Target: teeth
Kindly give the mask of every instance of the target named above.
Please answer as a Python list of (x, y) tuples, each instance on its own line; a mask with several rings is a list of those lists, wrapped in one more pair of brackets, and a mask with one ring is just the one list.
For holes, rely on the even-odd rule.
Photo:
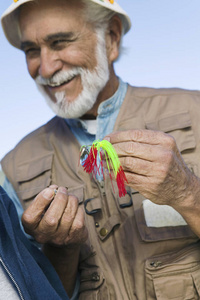
[(67, 79), (69, 80), (58, 83), (52, 83), (54, 82), (50, 83), (49, 82), (49, 86), (53, 87), (57, 87), (61, 85), (65, 84), (72, 80), (75, 76), (76, 75), (73, 76)]

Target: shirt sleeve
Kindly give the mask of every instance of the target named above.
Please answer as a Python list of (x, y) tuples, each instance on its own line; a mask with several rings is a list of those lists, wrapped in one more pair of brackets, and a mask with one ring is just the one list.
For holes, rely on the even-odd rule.
[(29, 240), (39, 248), (41, 247), (33, 238), (33, 237), (26, 233), (24, 230), (21, 220), (22, 215), (24, 210), (16, 193), (12, 185), (9, 181), (7, 177), (6, 176), (2, 186), (14, 204), (16, 208), (19, 220), (19, 221), (22, 231)]
[(6, 176), (3, 184), (3, 187), (5, 191), (6, 191), (9, 197), (13, 202), (16, 208), (19, 219), (20, 223), (21, 222), (21, 218), (23, 213), (23, 208), (17, 195), (12, 185), (9, 181), (7, 177)]

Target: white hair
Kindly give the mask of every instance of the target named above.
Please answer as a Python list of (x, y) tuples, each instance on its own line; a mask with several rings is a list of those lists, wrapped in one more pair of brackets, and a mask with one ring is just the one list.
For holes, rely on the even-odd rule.
[(93, 24), (96, 29), (104, 27), (107, 31), (109, 24), (112, 18), (116, 15), (118, 15), (122, 23), (122, 31), (120, 43), (119, 52), (119, 58), (123, 50), (122, 43), (125, 30), (124, 31), (125, 25), (125, 18), (121, 15), (116, 13), (116, 12), (109, 9), (105, 7), (93, 2), (89, 0), (79, 0), (83, 3), (84, 7), (84, 16), (86, 20), (87, 21)]

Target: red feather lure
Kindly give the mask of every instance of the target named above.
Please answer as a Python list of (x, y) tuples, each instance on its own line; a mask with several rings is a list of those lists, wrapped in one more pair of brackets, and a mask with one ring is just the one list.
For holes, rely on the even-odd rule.
[[(111, 143), (106, 140), (95, 140), (91, 146), (85, 146), (81, 147), (81, 154), (80, 154), (83, 159), (87, 153), (87, 156), (85, 160), (84, 158), (82, 165), (84, 169), (87, 173), (91, 173), (95, 175), (100, 174), (104, 174), (103, 169), (102, 155), (102, 151), (103, 151), (106, 161), (111, 180), (112, 180), (111, 175), (111, 168), (113, 172), (116, 180), (119, 192), (119, 197), (121, 197), (125, 196), (127, 192), (126, 193), (125, 183), (128, 183), (125, 174), (121, 165), (117, 154), (114, 148)], [(99, 158), (100, 164), (98, 164), (98, 156)]]

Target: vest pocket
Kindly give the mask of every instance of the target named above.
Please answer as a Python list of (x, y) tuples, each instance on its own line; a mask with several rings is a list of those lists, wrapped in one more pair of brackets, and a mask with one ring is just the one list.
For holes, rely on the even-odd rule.
[(167, 300), (171, 299), (178, 300), (193, 300), (200, 299), (200, 247), (199, 243), (198, 243), (176, 253), (170, 253), (166, 255), (161, 256), (153, 257), (147, 260), (145, 265), (146, 285), (147, 296), (147, 300)]
[(88, 268), (84, 269), (81, 271), (79, 295), (79, 300), (81, 299), (94, 300), (102, 300), (109, 299), (109, 295), (108, 295), (104, 277), (103, 274), (100, 269), (96, 266), (91, 266)]
[(157, 130), (162, 131), (171, 135), (175, 138), (177, 144), (179, 149), (181, 152), (185, 150), (193, 149), (196, 147), (196, 143), (194, 133), (192, 129), (192, 123), (191, 118), (189, 112), (185, 111), (183, 112), (179, 112), (176, 114), (161, 115), (159, 119), (155, 121), (150, 122), (146, 122), (146, 128), (152, 130)]
[[(133, 202), (135, 217), (136, 222), (138, 231), (143, 242), (151, 242), (166, 241), (171, 240), (186, 239), (186, 238), (191, 241), (193, 240), (193, 242), (198, 239), (197, 237), (192, 231), (188, 225), (179, 225), (173, 226), (175, 225), (169, 222), (171, 222), (170, 218), (168, 221), (168, 225), (166, 225), (162, 227), (153, 227), (152, 224), (149, 228), (146, 221), (144, 211), (143, 202), (145, 199), (142, 195), (138, 194), (134, 194), (133, 197)], [(158, 222), (159, 220), (160, 214), (159, 209), (160, 211), (161, 206), (153, 204), (154, 210), (154, 219), (158, 218)], [(167, 218), (167, 214), (166, 212), (166, 216)]]
[(18, 180), (19, 188), (19, 198), (23, 201), (22, 205), (25, 205), (25, 208), (29, 203), (29, 201), (34, 199), (34, 198), (41, 190), (50, 185), (51, 181), (51, 170), (53, 157), (53, 153), (51, 152), (39, 158), (38, 157), (29, 161), (23, 161), (23, 163), (19, 165), (17, 170), (16, 177), (17, 182)]
[(82, 245), (80, 260), (79, 266), (80, 280), (79, 296), (78, 300), (109, 300), (110, 298), (107, 286), (104, 275), (102, 271), (98, 266), (96, 261), (97, 257), (96, 258), (96, 253), (93, 248), (88, 241), (86, 244)]

